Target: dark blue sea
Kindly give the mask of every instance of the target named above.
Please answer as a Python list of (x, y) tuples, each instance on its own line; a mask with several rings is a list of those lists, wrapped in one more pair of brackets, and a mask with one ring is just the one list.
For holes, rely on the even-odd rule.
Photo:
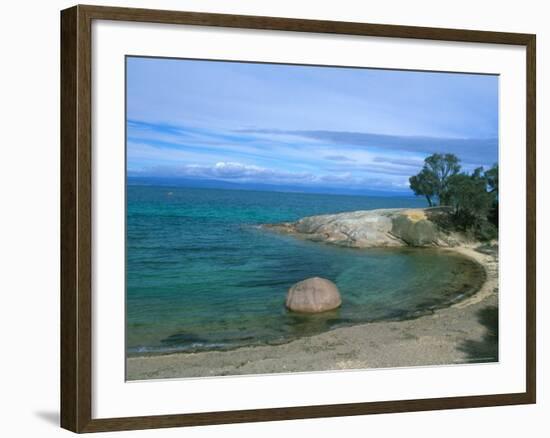
[[(471, 262), (461, 257), (432, 249), (349, 249), (296, 239), (259, 228), (261, 224), (289, 221), (312, 215), (381, 208), (426, 206), (423, 199), (411, 197), (374, 197), (138, 185), (128, 185), (127, 190), (127, 322), (127, 353), (138, 354), (225, 349), (248, 345), (275, 344), (329, 330), (336, 327), (371, 321), (410, 318), (447, 305), (470, 291), (475, 273)], [(284, 307), (286, 292), (292, 284), (314, 275), (327, 278), (336, 283), (342, 295), (343, 305), (337, 310), (317, 315), (304, 316), (290, 313)]]

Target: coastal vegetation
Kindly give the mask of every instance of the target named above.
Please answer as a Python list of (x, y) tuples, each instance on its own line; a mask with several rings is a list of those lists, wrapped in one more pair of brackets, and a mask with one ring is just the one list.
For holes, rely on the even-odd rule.
[(498, 234), (498, 165), (496, 164), (486, 171), (483, 167), (478, 167), (470, 173), (461, 170), (460, 159), (453, 154), (432, 154), (424, 160), (423, 169), (416, 175), (409, 178), (410, 187), (417, 196), (424, 196), (430, 206), (440, 206), (449, 208), (449, 215), (445, 216), (446, 222), (438, 224), (445, 228), (449, 228), (472, 234), (480, 240), (490, 240), (496, 238)]

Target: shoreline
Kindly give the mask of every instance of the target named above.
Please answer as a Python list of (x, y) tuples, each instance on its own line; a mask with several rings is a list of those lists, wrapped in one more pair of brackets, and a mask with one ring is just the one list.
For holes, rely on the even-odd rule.
[(302, 372), (453, 364), (497, 361), (498, 293), (498, 265), (497, 254), (476, 251), (480, 244), (463, 244), (459, 246), (440, 248), (444, 251), (455, 252), (476, 262), (484, 268), (486, 275), (485, 281), (476, 292), (446, 307), (434, 310), (431, 314), (398, 321), (381, 321), (336, 328), (320, 334), (293, 340), (283, 344), (240, 347), (230, 350), (217, 350), (197, 352), (179, 352), (156, 355), (130, 356), (126, 360), (127, 380), (141, 380), (152, 379)]
[[(457, 253), (469, 258), (480, 264), (484, 268), (486, 275), (485, 281), (475, 293), (451, 305), (450, 307), (463, 308), (481, 302), (494, 294), (496, 289), (498, 289), (498, 254), (486, 254), (476, 250), (476, 247), (480, 247), (480, 244), (464, 244), (460, 246), (446, 248), (441, 250)], [(495, 252), (498, 253), (498, 246)]]

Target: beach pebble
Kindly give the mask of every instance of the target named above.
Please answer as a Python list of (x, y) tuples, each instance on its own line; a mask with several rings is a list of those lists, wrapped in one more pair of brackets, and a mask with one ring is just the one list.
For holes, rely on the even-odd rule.
[(285, 304), (288, 309), (295, 312), (310, 313), (318, 313), (338, 308), (341, 304), (341, 297), (337, 287), (334, 283), (326, 279), (318, 277), (314, 277), (299, 282), (293, 285), (288, 291)]

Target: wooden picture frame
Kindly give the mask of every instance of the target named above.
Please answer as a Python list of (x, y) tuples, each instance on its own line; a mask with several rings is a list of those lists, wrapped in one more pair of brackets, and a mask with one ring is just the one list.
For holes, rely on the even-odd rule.
[[(536, 182), (535, 149), (536, 128), (535, 124), (536, 92), (535, 68), (536, 48), (536, 35), (527, 34), (310, 20), (283, 18), (88, 6), (78, 6), (61, 11), (61, 427), (76, 432), (91, 432), (296, 419), (344, 416), (536, 403), (536, 275), (535, 223), (536, 213), (535, 186)], [(168, 415), (92, 419), (92, 237), (92, 137), (92, 98), (91, 81), (92, 59), (92, 24), (93, 20), (107, 20), (301, 32), (496, 44), (525, 46), (526, 50), (526, 87), (527, 203), (526, 218), (527, 222), (526, 345), (526, 391), (518, 393), (325, 405)]]

